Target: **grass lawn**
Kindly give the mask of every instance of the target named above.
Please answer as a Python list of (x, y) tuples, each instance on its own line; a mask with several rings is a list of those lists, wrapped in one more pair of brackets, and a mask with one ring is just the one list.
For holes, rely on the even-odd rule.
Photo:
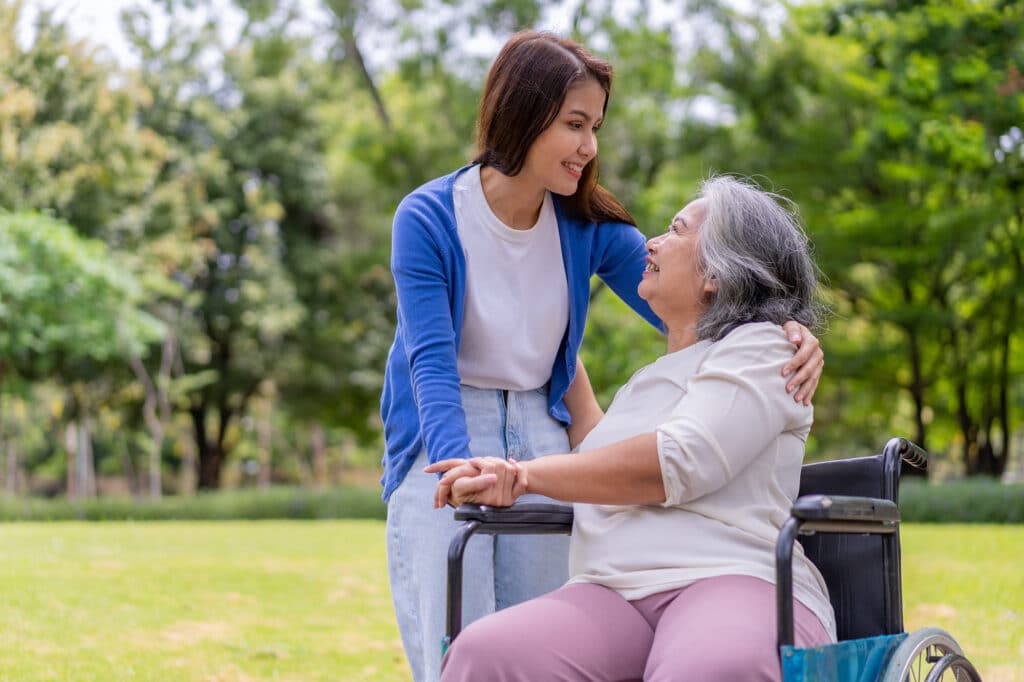
[(409, 678), (391, 611), (380, 522), (270, 522), (35, 523), (0, 525), (0, 682), (118, 682), (122, 681), (285, 682), (404, 680)]
[[(33, 523), (0, 525), (0, 682), (95, 682), (184, 680), (205, 682), (405, 680), (409, 677), (392, 617), (383, 549), (383, 523), (375, 521), (280, 522), (108, 523)], [(938, 625), (956, 636), (988, 682), (1024, 682), (1024, 571), (1024, 526), (943, 526), (905, 525), (903, 561), (907, 628)]]

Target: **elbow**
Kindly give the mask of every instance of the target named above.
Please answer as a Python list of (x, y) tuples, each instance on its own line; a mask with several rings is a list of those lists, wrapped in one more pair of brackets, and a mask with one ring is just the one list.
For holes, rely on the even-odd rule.
[(649, 504), (665, 505), (667, 501), (664, 484), (660, 477), (658, 480), (651, 488), (651, 501), (647, 503)]

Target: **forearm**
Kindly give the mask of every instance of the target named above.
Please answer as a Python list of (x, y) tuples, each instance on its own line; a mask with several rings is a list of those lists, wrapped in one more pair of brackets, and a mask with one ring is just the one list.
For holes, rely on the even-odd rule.
[(577, 359), (575, 377), (564, 397), (564, 401), (572, 419), (571, 423), (568, 429), (568, 435), (571, 448), (576, 448), (600, 420), (604, 413), (596, 399), (589, 377), (581, 360)]
[(519, 464), (525, 469), (527, 480), (527, 492), (539, 494), (563, 501), (602, 504), (659, 504), (666, 500), (657, 448), (657, 434), (648, 433), (583, 453), (546, 456)]

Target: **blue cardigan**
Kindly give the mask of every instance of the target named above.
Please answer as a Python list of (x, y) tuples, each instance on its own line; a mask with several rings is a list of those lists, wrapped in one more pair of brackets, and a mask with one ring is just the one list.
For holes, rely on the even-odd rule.
[[(387, 359), (381, 405), (385, 439), (383, 497), (386, 501), (408, 472), (423, 447), (431, 463), (448, 458), (471, 458), (466, 421), (461, 401), (457, 357), (463, 321), (466, 286), (466, 261), (457, 231), (453, 195), (454, 180), (469, 166), (427, 183), (410, 194), (398, 205), (393, 224), (391, 266), (398, 298), (396, 334)], [(571, 420), (563, 398), (574, 377), (577, 354), (582, 340), (588, 309), (591, 277), (596, 273), (626, 303), (660, 330), (663, 325), (636, 292), (645, 266), (646, 242), (639, 230), (629, 224), (584, 222), (566, 215), (558, 200), (554, 201), (569, 295), (569, 323), (551, 371), (548, 396), (549, 414), (567, 425)]]

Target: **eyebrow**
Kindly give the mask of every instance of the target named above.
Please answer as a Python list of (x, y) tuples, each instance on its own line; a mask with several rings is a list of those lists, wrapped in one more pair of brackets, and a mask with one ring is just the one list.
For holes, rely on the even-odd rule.
[[(569, 115), (578, 115), (584, 118), (588, 123), (592, 120), (590, 116), (585, 112), (581, 110), (575, 109), (568, 112)], [(598, 121), (604, 120), (599, 118)]]

